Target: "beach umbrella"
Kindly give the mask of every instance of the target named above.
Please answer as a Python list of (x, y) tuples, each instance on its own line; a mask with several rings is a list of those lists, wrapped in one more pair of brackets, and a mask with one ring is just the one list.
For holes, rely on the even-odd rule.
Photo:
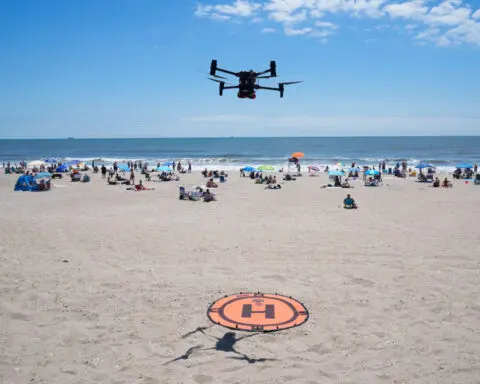
[(271, 165), (262, 165), (258, 167), (258, 170), (263, 171), (275, 171), (275, 168)]
[(251, 166), (247, 166), (243, 168), (243, 171), (248, 172), (254, 172), (257, 170), (253, 167)]
[(333, 170), (328, 172), (329, 176), (342, 176), (344, 175), (343, 171), (337, 170)]
[(300, 152), (296, 152), (292, 154), (291, 157), (300, 158), (300, 157), (304, 157), (305, 155), (304, 153)]
[(342, 162), (338, 162), (337, 164), (336, 162), (336, 166), (340, 167), (344, 167), (345, 165), (346, 164)]
[(46, 163), (56, 163), (58, 162), (57, 159), (53, 158), (48, 158), (44, 160)]
[(117, 166), (118, 170), (128, 172), (126, 171), (130, 171), (130, 168), (125, 164), (117, 164)]
[(40, 160), (34, 160), (36, 161), (32, 161), (27, 164), (27, 167), (37, 167), (44, 166), (45, 164), (45, 162)]
[(435, 167), (431, 164), (427, 163), (419, 163), (415, 168), (420, 169), (429, 168), (433, 168)]
[(311, 165), (307, 167), (309, 168), (307, 169), (317, 172), (321, 169), (319, 167), (314, 165)]
[(462, 163), (457, 165), (456, 164), (456, 168), (466, 169), (473, 168), (473, 165), (469, 163)]
[(37, 180), (40, 179), (46, 178), (50, 179), (52, 175), (50, 173), (46, 172), (43, 172), (39, 173), (33, 178)]
[(371, 169), (372, 170), (367, 170), (365, 173), (365, 175), (378, 175), (381, 173), (377, 170)]
[(172, 170), (167, 166), (159, 166), (161, 167), (157, 167), (157, 171), (162, 172), (171, 172)]

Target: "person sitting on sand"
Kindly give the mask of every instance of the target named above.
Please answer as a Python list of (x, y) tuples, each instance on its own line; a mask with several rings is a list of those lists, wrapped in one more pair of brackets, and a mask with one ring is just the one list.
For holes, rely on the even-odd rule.
[(203, 196), (204, 200), (204, 202), (210, 202), (215, 200), (215, 198), (213, 194), (208, 190), (210, 189), (206, 189), (206, 190)]
[(357, 209), (357, 206), (354, 200), (349, 193), (348, 195), (347, 193), (347, 197), (346, 197), (343, 202), (344, 204), (344, 208), (349, 209)]
[(440, 181), (438, 177), (436, 177), (434, 182), (432, 186), (436, 188), (440, 187)]
[(446, 178), (445, 178), (442, 184), (442, 186), (446, 188), (453, 187), (453, 184)]
[(212, 178), (206, 183), (206, 187), (209, 188), (217, 188), (218, 186), (213, 180), (213, 178)]
[(342, 188), (352, 188), (348, 181), (348, 178), (346, 178), (344, 182), (342, 184)]

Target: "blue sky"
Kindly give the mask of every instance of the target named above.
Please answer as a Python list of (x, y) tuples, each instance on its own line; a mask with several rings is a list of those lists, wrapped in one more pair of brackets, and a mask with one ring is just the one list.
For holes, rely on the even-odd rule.
[[(163, 0), (51, 0), (47, 1), (5, 0), (0, 15), (0, 138), (100, 137), (294, 136), (480, 134), (480, 2), (443, 1), (323, 0), (269, 0), (263, 1), (207, 0), (203, 2)], [(234, 91), (227, 91), (220, 98), (217, 85), (207, 80), (210, 62), (214, 57), (223, 68), (266, 70), (270, 60), (277, 60), (278, 81), (305, 80), (300, 84), (288, 87), (282, 100), (277, 92), (259, 91), (256, 100), (237, 99)], [(271, 78), (262, 84), (277, 85)]]

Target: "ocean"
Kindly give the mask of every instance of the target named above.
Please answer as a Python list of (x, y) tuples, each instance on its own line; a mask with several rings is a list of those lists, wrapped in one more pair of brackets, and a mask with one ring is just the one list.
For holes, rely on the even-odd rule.
[(436, 137), (309, 137), (255, 138), (162, 138), (112, 139), (54, 139), (22, 140), (0, 140), (0, 162), (29, 161), (50, 158), (66, 160), (96, 161), (98, 165), (102, 164), (109, 165), (115, 161), (140, 160), (155, 164), (173, 160), (185, 163), (189, 160), (194, 170), (209, 168), (229, 170), (237, 170), (247, 165), (255, 165), (268, 164), (277, 167), (285, 167), (288, 159), (293, 152), (300, 151), (306, 155), (300, 161), (305, 165), (332, 165), (343, 161), (347, 166), (354, 161), (359, 165), (374, 165), (383, 160), (390, 164), (406, 160), (411, 167), (421, 161), (427, 161), (441, 169), (452, 169), (456, 164), (468, 162), (480, 164), (480, 136), (466, 137)]

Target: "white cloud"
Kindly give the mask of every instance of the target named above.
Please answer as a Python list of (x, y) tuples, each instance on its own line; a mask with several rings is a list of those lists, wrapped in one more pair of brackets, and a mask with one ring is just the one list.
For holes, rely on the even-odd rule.
[(387, 28), (396, 31), (407, 30), (410, 34), (415, 30), (415, 43), (419, 44), (421, 39), (442, 46), (467, 43), (480, 46), (480, 9), (474, 12), (469, 5), (460, 0), (406, 0), (399, 2), (395, 0), (236, 0), (223, 0), (224, 4), (199, 4), (194, 13), (197, 17), (237, 21), (241, 18), (250, 18), (252, 22), (258, 22), (265, 18), (281, 25), (286, 35), (291, 36), (305, 35), (325, 38), (339, 27), (328, 19), (332, 15), (346, 15), (352, 17), (378, 20), (382, 18), (386, 20), (392, 19), (404, 23), (403, 29), (397, 25), (381, 24), (374, 28), (380, 33)]
[(288, 36), (293, 36), (304, 35), (309, 34), (313, 32), (313, 29), (311, 28), (303, 28), (297, 29), (286, 27), (285, 30), (285, 34)]
[(273, 33), (277, 31), (273, 28), (263, 28), (262, 31), (264, 33)]

